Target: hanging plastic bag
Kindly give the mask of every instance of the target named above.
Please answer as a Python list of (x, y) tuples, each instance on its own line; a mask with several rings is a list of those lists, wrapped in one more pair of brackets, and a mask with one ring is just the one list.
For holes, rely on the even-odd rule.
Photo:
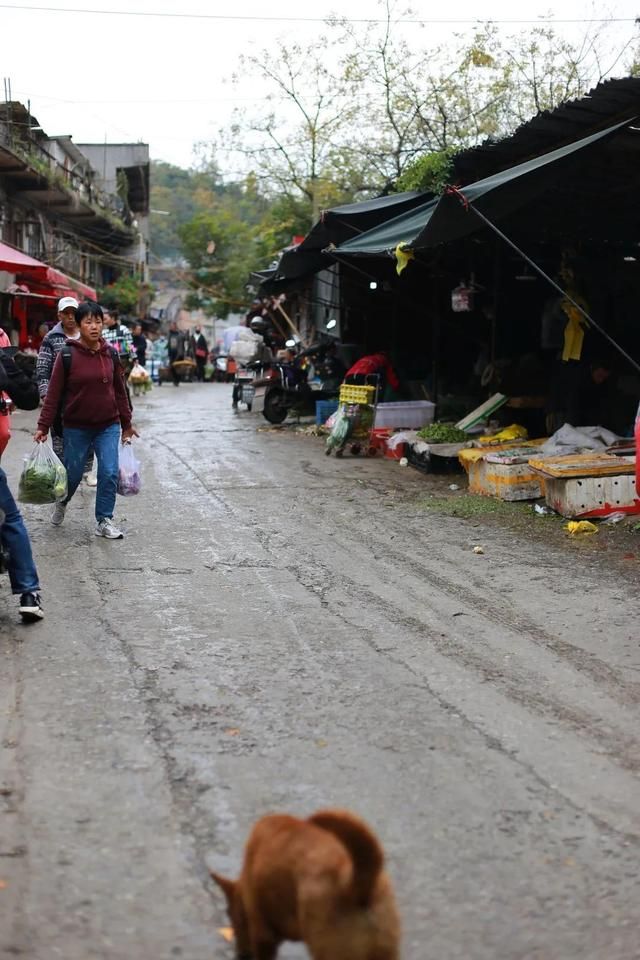
[(119, 456), (119, 463), (117, 492), (122, 496), (130, 496), (138, 494), (141, 488), (141, 468), (140, 463), (135, 456), (131, 442), (121, 444)]
[(25, 458), (22, 472), (19, 483), (18, 499), (23, 503), (34, 504), (47, 504), (62, 500), (67, 497), (67, 473), (65, 467), (52, 448), (49, 443), (36, 443), (30, 455)]

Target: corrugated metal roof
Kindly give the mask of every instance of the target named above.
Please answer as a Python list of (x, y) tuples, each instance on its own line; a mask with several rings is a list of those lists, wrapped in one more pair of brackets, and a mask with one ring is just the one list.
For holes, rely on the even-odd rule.
[(568, 143), (583, 138), (596, 131), (640, 114), (640, 77), (604, 80), (583, 97), (563, 103), (553, 110), (540, 113), (520, 126), (512, 135), (499, 140), (488, 140), (457, 155), (453, 160), (456, 179), (465, 184), (473, 182)]

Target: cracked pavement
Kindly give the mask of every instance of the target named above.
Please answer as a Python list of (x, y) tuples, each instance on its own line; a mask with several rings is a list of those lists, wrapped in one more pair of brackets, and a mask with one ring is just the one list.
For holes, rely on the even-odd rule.
[[(228, 921), (206, 871), (237, 872), (247, 831), (257, 816), (275, 809), (305, 815), (326, 804), (351, 807), (371, 822), (384, 843), (404, 922), (404, 960), (636, 960), (640, 955), (640, 787), (638, 574), (623, 574), (592, 554), (578, 555), (418, 508), (430, 479), (381, 460), (325, 459), (320, 441), (287, 431), (257, 430), (266, 421), (230, 410), (230, 386), (194, 384), (157, 389), (137, 406), (144, 488), (140, 496), (117, 502), (127, 537), (119, 543), (93, 537), (93, 492), (83, 487), (58, 530), (48, 523), (48, 507), (24, 508), (43, 582), (47, 621), (28, 629), (19, 627), (5, 577), (0, 595), (0, 957), (77, 960), (228, 960), (233, 954), (217, 930)], [(4, 464), (14, 488), (34, 416), (21, 413)], [(281, 950), (282, 960), (303, 960), (305, 948), (291, 943)], [(481, 536), (486, 555), (471, 552)]]

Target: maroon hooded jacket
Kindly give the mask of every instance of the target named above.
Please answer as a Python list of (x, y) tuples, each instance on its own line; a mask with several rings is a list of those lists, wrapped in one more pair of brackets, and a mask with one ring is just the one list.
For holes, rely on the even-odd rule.
[(123, 370), (118, 362), (114, 363), (111, 347), (101, 337), (98, 350), (94, 352), (76, 340), (65, 341), (72, 351), (70, 368), (65, 389), (65, 374), (62, 355), (58, 353), (53, 368), (44, 404), (39, 417), (38, 428), (47, 433), (56, 419), (61, 400), (64, 395), (63, 414), (63, 424), (67, 427), (98, 430), (119, 422), (124, 430), (131, 426), (131, 410), (125, 387)]

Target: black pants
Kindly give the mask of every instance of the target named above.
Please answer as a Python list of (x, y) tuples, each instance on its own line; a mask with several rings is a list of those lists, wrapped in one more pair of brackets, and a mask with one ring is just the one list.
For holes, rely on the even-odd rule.
[(170, 368), (172, 380), (175, 386), (178, 386), (180, 382), (179, 376), (176, 366), (175, 368), (175, 363), (177, 358), (173, 357), (172, 359), (170, 356)]
[(197, 369), (196, 374), (198, 382), (204, 382), (205, 374), (206, 358), (196, 357), (196, 365)]

